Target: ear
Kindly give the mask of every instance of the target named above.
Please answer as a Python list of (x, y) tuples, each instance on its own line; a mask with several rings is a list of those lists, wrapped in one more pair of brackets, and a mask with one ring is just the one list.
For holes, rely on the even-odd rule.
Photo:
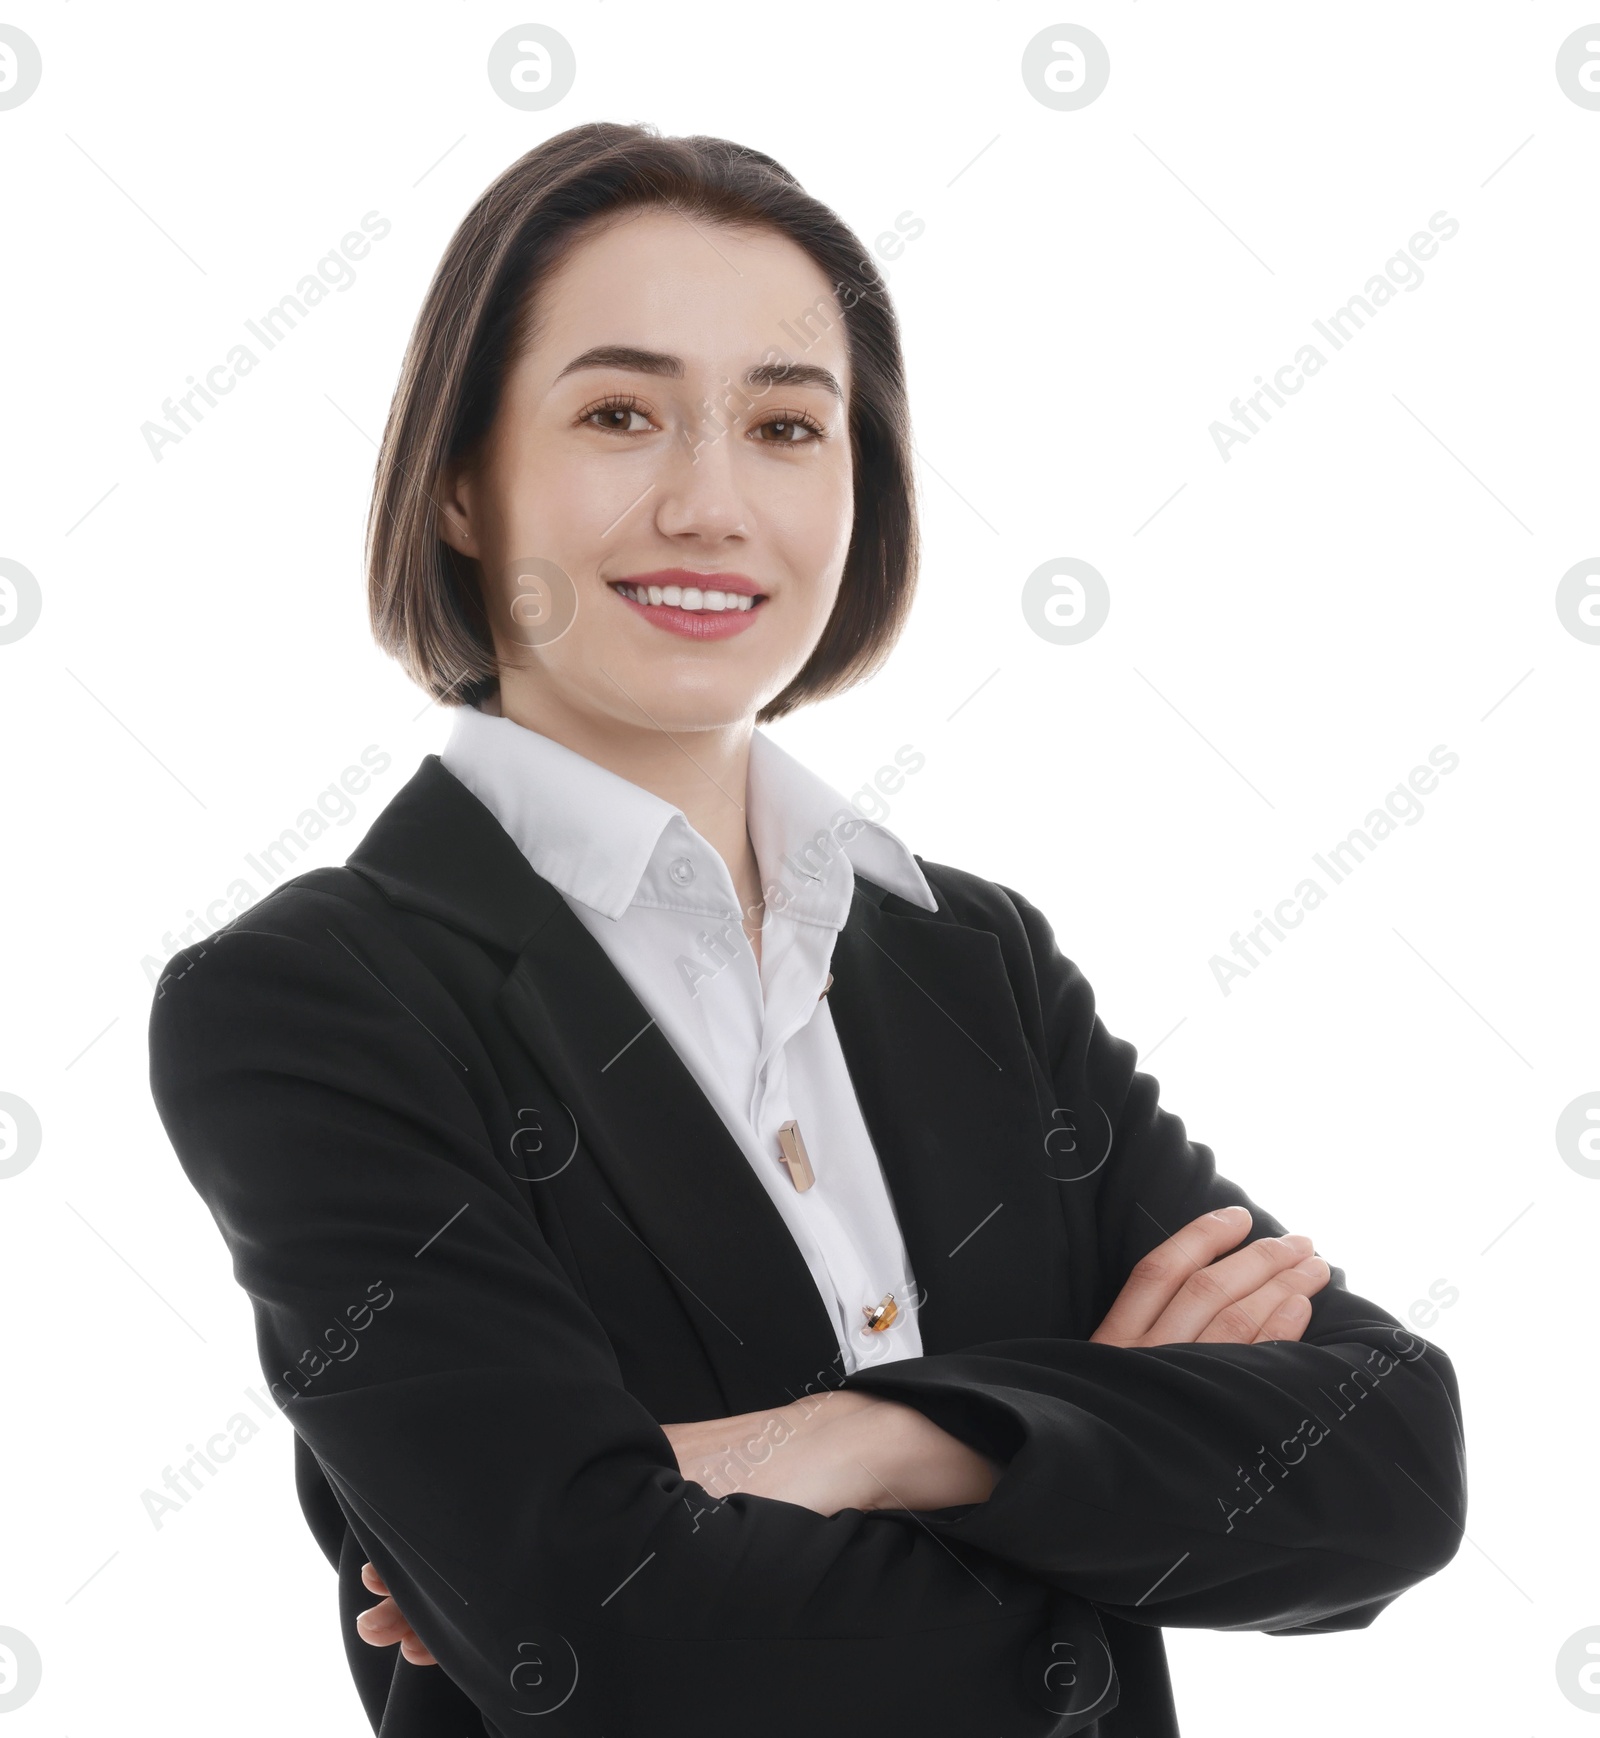
[(475, 492), (473, 479), (465, 465), (458, 461), (442, 471), (434, 498), (439, 509), (437, 525), (438, 536), (451, 548), (468, 558), (477, 558), (479, 551), (472, 510)]

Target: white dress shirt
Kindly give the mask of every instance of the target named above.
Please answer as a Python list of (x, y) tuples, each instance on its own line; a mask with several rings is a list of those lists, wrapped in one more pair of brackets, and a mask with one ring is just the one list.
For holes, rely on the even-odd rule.
[[(856, 868), (876, 883), (931, 911), (937, 903), (910, 850), (757, 729), (750, 740), (746, 818), (766, 900), (759, 968), (741, 922), (739, 900), (724, 860), (672, 804), (536, 731), (469, 706), (460, 708), (441, 760), (493, 813), (539, 875), (554, 885), (612, 961), (722, 1118), (789, 1228), (836, 1328), (844, 1371), (921, 1354), (912, 1273), (886, 1182), (861, 1114), (824, 993), (835, 939), (849, 914)], [(778, 1130), (796, 1117), (816, 1181), (798, 1190), (780, 1154)], [(892, 1291), (899, 1313), (888, 1329), (863, 1332), (867, 1312)], [(839, 837), (845, 816), (856, 825), (850, 839)]]

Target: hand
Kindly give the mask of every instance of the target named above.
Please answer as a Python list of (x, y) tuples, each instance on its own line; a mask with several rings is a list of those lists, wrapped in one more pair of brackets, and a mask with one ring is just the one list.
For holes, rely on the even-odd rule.
[[(829, 1515), (846, 1506), (885, 1507), (881, 1501), (855, 1503), (860, 1468), (841, 1465), (846, 1445), (841, 1437), (830, 1438), (827, 1455), (815, 1453), (817, 1440), (823, 1428), (875, 1407), (895, 1404), (855, 1391), (831, 1390), (771, 1411), (662, 1427), (679, 1459), (680, 1471), (722, 1499), (733, 1489), (781, 1497)], [(357, 1632), (372, 1646), (400, 1646), (403, 1657), (415, 1665), (438, 1665), (436, 1659), (410, 1626), (375, 1567), (369, 1562), (362, 1569), (363, 1584), (383, 1599), (357, 1616)], [(796, 1446), (803, 1441), (809, 1448), (803, 1461)], [(785, 1461), (778, 1449), (795, 1449)], [(879, 1499), (882, 1487), (874, 1486), (871, 1495)], [(979, 1499), (950, 1496), (949, 1502)]]
[(1202, 1215), (1152, 1250), (1134, 1268), (1091, 1341), (1128, 1347), (1189, 1343), (1259, 1343), (1275, 1340), (1298, 1340), (1311, 1316), (1310, 1296), (1327, 1284), (1331, 1272), (1325, 1260), (1313, 1255), (1309, 1237), (1263, 1238), (1219, 1260), (1247, 1234), (1252, 1220), (1246, 1208), (1236, 1207)]
[(357, 1630), (364, 1640), (375, 1646), (391, 1646), (399, 1642), (403, 1656), (415, 1665), (438, 1665), (437, 1661), (408, 1623), (373, 1565), (369, 1561), (362, 1569), (363, 1584), (371, 1591), (384, 1596), (380, 1603), (359, 1613), (356, 1620)]
[(753, 1494), (794, 1502), (826, 1515), (850, 1505), (857, 1485), (842, 1472), (844, 1442), (838, 1428), (844, 1421), (882, 1404), (874, 1396), (849, 1390), (825, 1390), (780, 1407), (743, 1414), (661, 1426), (676, 1456), (681, 1476), (704, 1487), (718, 1502), (733, 1494)]
[(662, 1427), (678, 1459), (680, 1472), (720, 1501), (731, 1494), (753, 1494), (790, 1502), (827, 1517), (845, 1509), (928, 1509), (986, 1500), (1003, 1469), (910, 1406), (856, 1390), (829, 1390), (782, 1407), (725, 1418)]
[(844, 1469), (848, 1499), (839, 1505), (869, 1511), (890, 1509), (923, 1511), (987, 1501), (1005, 1468), (944, 1429), (912, 1405), (875, 1396), (881, 1409), (858, 1417), (841, 1428), (840, 1444), (848, 1457)]
[(690, 1467), (709, 1469), (710, 1463), (733, 1455), (723, 1476), (740, 1489), (741, 1463), (764, 1462), (768, 1448), (813, 1440), (826, 1425), (874, 1405), (873, 1396), (851, 1390), (823, 1390), (781, 1407), (739, 1415), (661, 1426), (678, 1460), (683, 1477), (700, 1478)]

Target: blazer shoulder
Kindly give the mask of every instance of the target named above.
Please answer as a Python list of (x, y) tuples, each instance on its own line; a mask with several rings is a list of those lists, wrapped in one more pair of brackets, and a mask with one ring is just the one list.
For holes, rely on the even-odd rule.
[(288, 940), (303, 940), (326, 931), (329, 916), (344, 908), (348, 917), (360, 912), (393, 912), (393, 906), (361, 873), (344, 865), (325, 869), (309, 869), (289, 879), (204, 937), (174, 953), (174, 962), (203, 953), (221, 941), (242, 935), (278, 935)]
[(915, 857), (939, 904), (939, 911), (931, 917), (996, 934), (1004, 945), (1009, 941), (1019, 941), (1032, 948), (1039, 928), (1049, 937), (1049, 928), (1038, 908), (1010, 888), (968, 870)]
[(392, 921), (392, 906), (379, 890), (356, 871), (342, 865), (311, 869), (287, 880), (203, 938), (180, 949), (169, 958), (155, 985), (152, 1011), (159, 1009), (175, 985), (192, 973), (201, 961), (236, 955), (240, 950), (225, 945), (248, 936), (271, 938), (284, 942), (318, 943), (326, 938), (330, 922), (348, 922), (364, 915)]

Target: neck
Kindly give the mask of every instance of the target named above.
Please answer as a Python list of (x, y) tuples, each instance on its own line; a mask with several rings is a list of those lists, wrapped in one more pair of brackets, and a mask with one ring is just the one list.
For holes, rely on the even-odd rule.
[(762, 899), (759, 868), (748, 833), (745, 799), (753, 718), (694, 730), (642, 729), (602, 715), (581, 714), (543, 702), (540, 696), (504, 690), (484, 702), (482, 711), (504, 717), (555, 741), (680, 809), (693, 829), (715, 849), (726, 864), (743, 912), (759, 911)]

